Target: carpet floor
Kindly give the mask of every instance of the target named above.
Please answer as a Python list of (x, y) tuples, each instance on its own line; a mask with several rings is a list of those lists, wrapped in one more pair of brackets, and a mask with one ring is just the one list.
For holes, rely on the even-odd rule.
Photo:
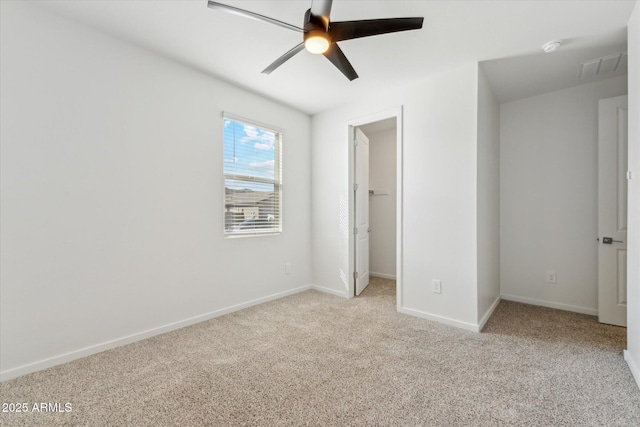
[[(347, 300), (311, 290), (5, 382), (0, 384), (2, 402), (29, 403), (28, 413), (0, 413), (1, 426), (39, 425), (140, 426), (489, 426), (640, 426), (640, 392), (621, 354), (626, 344), (626, 329), (599, 324), (595, 317), (505, 301), (501, 302), (482, 333), (474, 333), (397, 313), (395, 306), (395, 283), (375, 278), (360, 298)], [(38, 402), (70, 403), (71, 412), (33, 412), (31, 405)]]

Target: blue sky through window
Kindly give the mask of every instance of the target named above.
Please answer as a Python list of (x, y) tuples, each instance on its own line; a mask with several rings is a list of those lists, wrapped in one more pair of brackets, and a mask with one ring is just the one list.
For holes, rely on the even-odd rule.
[[(274, 132), (226, 118), (223, 118), (224, 130), (224, 174), (230, 174), (271, 179), (275, 179), (276, 146), (276, 136)], [(263, 191), (264, 184), (258, 185), (253, 185), (249, 182), (240, 182), (228, 180), (226, 186), (230, 188), (248, 188), (258, 191)]]

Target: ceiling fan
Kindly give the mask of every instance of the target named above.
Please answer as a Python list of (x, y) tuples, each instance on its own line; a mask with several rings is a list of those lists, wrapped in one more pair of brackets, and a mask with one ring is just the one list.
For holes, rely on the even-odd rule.
[(305, 14), (302, 28), (268, 17), (219, 2), (208, 0), (208, 8), (216, 9), (252, 19), (269, 23), (295, 31), (303, 33), (303, 41), (283, 55), (261, 72), (269, 74), (288, 60), (305, 48), (313, 54), (322, 54), (330, 61), (351, 81), (359, 77), (356, 72), (336, 42), (358, 38), (422, 28), (424, 18), (420, 17), (410, 18), (395, 18), (334, 22), (330, 22), (330, 14), (333, 0), (312, 0), (311, 7)]

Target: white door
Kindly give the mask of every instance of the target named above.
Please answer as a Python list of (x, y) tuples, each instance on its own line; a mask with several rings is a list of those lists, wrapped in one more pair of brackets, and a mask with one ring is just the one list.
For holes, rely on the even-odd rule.
[(354, 274), (355, 280), (355, 293), (359, 296), (369, 283), (369, 234), (370, 230), (369, 225), (369, 141), (365, 134), (358, 128), (356, 128), (354, 137), (355, 151), (355, 183), (354, 187), (355, 197), (355, 258), (356, 274)]
[(627, 264), (627, 181), (626, 173), (628, 165), (627, 114), (627, 96), (599, 100), (599, 139), (598, 162), (598, 308), (599, 322), (621, 326), (626, 326), (627, 310), (627, 282), (626, 278)]

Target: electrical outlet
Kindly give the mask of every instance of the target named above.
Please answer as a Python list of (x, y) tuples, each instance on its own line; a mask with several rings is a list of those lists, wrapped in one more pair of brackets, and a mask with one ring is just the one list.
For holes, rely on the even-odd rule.
[(291, 263), (285, 263), (285, 274), (291, 274), (292, 270), (291, 265)]
[(442, 284), (441, 280), (432, 280), (432, 292), (440, 294), (442, 289)]
[(548, 270), (546, 274), (546, 279), (547, 283), (552, 284), (556, 284), (557, 282), (557, 276), (556, 271), (552, 270)]

